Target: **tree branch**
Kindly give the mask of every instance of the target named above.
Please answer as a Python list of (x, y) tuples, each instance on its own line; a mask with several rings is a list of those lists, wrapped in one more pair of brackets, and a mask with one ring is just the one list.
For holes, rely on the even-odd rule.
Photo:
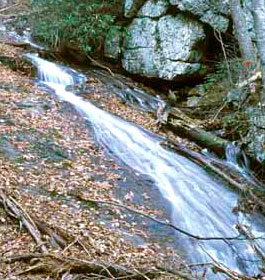
[(21, 1), (19, 1), (15, 4), (10, 6), (8, 6), (4, 8), (0, 9), (0, 13), (4, 12), (10, 9), (18, 6), (21, 5)]
[[(195, 239), (198, 240), (205, 240), (203, 241), (209, 240), (207, 241), (215, 240), (219, 240), (223, 241), (228, 240), (249, 240), (249, 238), (247, 237), (241, 237), (242, 235), (241, 234), (237, 236), (231, 237), (205, 237), (193, 234), (182, 229), (169, 222), (163, 221), (144, 213), (121, 204), (109, 201), (99, 200), (90, 199), (84, 198), (80, 195), (75, 195), (75, 196), (84, 201), (90, 202), (98, 204), (104, 204), (122, 208), (127, 210), (131, 212), (144, 217), (155, 222), (168, 227), (172, 228), (177, 231), (185, 235)], [(253, 237), (253, 239), (251, 240), (265, 239), (265, 237), (261, 236), (259, 237)]]

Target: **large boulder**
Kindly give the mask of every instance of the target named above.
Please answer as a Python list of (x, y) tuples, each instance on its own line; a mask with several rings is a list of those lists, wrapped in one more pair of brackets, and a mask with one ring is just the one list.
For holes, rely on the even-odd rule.
[(137, 18), (133, 20), (126, 33), (124, 45), (124, 49), (122, 63), (123, 67), (129, 72), (150, 77), (161, 78), (167, 80), (171, 80), (197, 73), (203, 68), (200, 62), (202, 53), (199, 47), (205, 36), (202, 24), (187, 18), (180, 14), (174, 17), (170, 15), (161, 17), (158, 21), (150, 18)]
[(200, 20), (208, 24), (218, 31), (225, 32), (227, 29), (229, 24), (229, 20), (228, 16), (229, 12), (229, 0), (214, 0), (216, 1), (208, 0), (169, 0), (170, 4), (174, 6), (177, 6), (179, 10), (184, 11), (188, 11), (199, 17)]
[(141, 8), (137, 14), (138, 17), (148, 17), (155, 18), (160, 17), (166, 13), (169, 6), (169, 4), (167, 0), (148, 0)]

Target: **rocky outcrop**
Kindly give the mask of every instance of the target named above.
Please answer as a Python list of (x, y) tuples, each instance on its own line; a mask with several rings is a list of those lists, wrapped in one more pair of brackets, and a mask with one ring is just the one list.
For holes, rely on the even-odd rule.
[(143, 76), (168, 80), (177, 80), (203, 74), (204, 67), (201, 61), (204, 53), (204, 44), (206, 37), (204, 30), (204, 24), (207, 24), (216, 30), (224, 32), (227, 30), (229, 21), (228, 17), (229, 5), (229, 0), (216, 0), (216, 5), (213, 5), (211, 0), (124, 0), (124, 16), (129, 19), (126, 27), (124, 28), (117, 26), (110, 28), (105, 41), (105, 55), (116, 60), (121, 59), (122, 67), (127, 71), (134, 74), (138, 74)]
[(202, 54), (197, 48), (200, 42), (204, 39), (205, 35), (201, 23), (191, 21), (187, 21), (184, 16), (179, 15), (175, 17), (171, 16), (161, 17), (158, 21), (147, 18), (140, 18), (134, 19), (127, 31), (124, 44), (124, 49), (122, 63), (123, 67), (129, 72), (136, 74), (142, 74), (149, 77), (161, 78), (167, 80), (172, 80), (180, 76), (193, 74), (203, 68), (199, 62)]
[(155, 18), (160, 17), (163, 15), (165, 15), (169, 6), (168, 1), (166, 0), (149, 0), (144, 4), (137, 14), (138, 17), (146, 17)]
[(213, 1), (207, 0), (169, 0), (171, 5), (175, 6), (182, 11), (188, 11), (195, 15), (199, 17), (200, 21), (208, 24), (215, 29), (224, 32), (227, 30), (229, 22), (228, 16), (229, 6), (229, 0), (216, 0), (213, 5)]

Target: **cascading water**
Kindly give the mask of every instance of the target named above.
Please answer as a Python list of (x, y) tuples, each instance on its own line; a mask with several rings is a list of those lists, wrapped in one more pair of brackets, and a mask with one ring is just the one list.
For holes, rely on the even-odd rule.
[[(65, 89), (66, 85), (72, 85), (85, 78), (72, 70), (44, 60), (34, 55), (26, 55), (37, 66), (39, 73), (39, 79), (62, 99), (72, 104), (88, 118), (92, 124), (99, 143), (129, 167), (138, 172), (149, 176), (165, 198), (169, 201), (172, 207), (172, 223), (186, 231), (199, 236), (210, 237), (225, 237), (238, 236), (236, 225), (240, 223), (251, 227), (251, 232), (256, 236), (261, 236), (265, 232), (264, 219), (258, 215), (249, 216), (241, 214), (233, 214), (232, 210), (237, 202), (238, 195), (219, 182), (215, 180), (200, 167), (186, 158), (166, 150), (159, 145), (161, 138), (131, 123), (127, 122), (100, 109)], [(189, 254), (188, 259), (194, 262), (208, 262), (211, 256), (232, 269), (249, 274), (258, 274), (260, 261), (248, 240), (219, 240), (199, 241), (178, 233), (176, 240)], [(264, 239), (255, 240), (261, 248), (265, 249)], [(211, 276), (212, 280), (217, 276)]]

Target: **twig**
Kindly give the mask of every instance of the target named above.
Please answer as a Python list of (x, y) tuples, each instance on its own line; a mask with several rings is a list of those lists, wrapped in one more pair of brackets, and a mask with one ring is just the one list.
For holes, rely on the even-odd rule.
[(64, 254), (67, 250), (78, 242), (78, 238), (79, 237), (75, 238), (76, 239), (72, 242), (66, 247), (64, 249), (61, 254)]
[(231, 72), (229, 65), (227, 56), (225, 48), (223, 41), (222, 36), (220, 31), (214, 30), (214, 32), (215, 36), (220, 43), (221, 45), (224, 56), (227, 69), (229, 78), (231, 85), (233, 84)]
[(15, 256), (10, 256), (6, 258), (0, 258), (1, 263), (2, 262), (9, 263), (19, 262), (18, 261), (28, 262), (32, 259), (40, 259), (45, 257), (49, 255), (46, 254), (34, 253), (35, 254), (31, 253), (33, 254), (26, 254)]
[(152, 280), (144, 274), (139, 271), (140, 270), (134, 269), (135, 272), (140, 275), (144, 277), (143, 278), (147, 280)]
[(98, 66), (103, 69), (107, 70), (111, 75), (112, 76), (114, 77), (115, 75), (114, 74), (109, 67), (103, 65), (97, 61), (87, 54), (86, 55), (88, 58), (89, 59), (93, 62)]
[(201, 278), (197, 277), (196, 278), (194, 277), (190, 274), (179, 271), (173, 270), (174, 269), (158, 266), (156, 266), (156, 268), (162, 271), (169, 273), (173, 275), (176, 275), (182, 278), (182, 279), (189, 280), (202, 280)]
[[(31, 267), (18, 274), (24, 274), (36, 270), (42, 269), (47, 272), (55, 272), (58, 265), (55, 260), (61, 264), (59, 265), (64, 267), (64, 271), (60, 271), (60, 273), (67, 272), (71, 274), (87, 274), (88, 276), (92, 276), (92, 279), (96, 279), (95, 276), (107, 279), (111, 277), (116, 280), (129, 279), (141, 280), (154, 279), (158, 276), (166, 273), (177, 276), (187, 280), (203, 280), (199, 278), (194, 278), (188, 274), (158, 266), (153, 268), (147, 269), (139, 269), (127, 268), (123, 266), (112, 264), (105, 262), (94, 262), (76, 258), (77, 257), (64, 257), (60, 255), (56, 254), (27, 254), (29, 255), (12, 256), (4, 258), (0, 258), (0, 261), (4, 263), (13, 263), (17, 261), (30, 262), (30, 260), (35, 258), (39, 260), (43, 259), (43, 263)], [(48, 259), (44, 262), (46, 257)], [(54, 261), (52, 262), (52, 258)]]
[(200, 244), (201, 249), (211, 258), (214, 263), (217, 270), (229, 276), (231, 279), (236, 280), (241, 280), (239, 279), (246, 280), (254, 280), (254, 278), (241, 275), (237, 272), (233, 271), (230, 269), (225, 265), (216, 260), (210, 253), (205, 250), (205, 248), (201, 245)]
[(77, 243), (80, 244), (80, 245), (89, 256), (89, 251), (88, 250), (81, 240), (78, 238), (77, 239)]
[(17, 276), (28, 273), (32, 271), (35, 271), (41, 268), (44, 268), (44, 264), (38, 264), (36, 265), (35, 265), (31, 267), (29, 267), (29, 268), (18, 273), (16, 273), (16, 277)]
[[(237, 228), (239, 232), (243, 234), (247, 237), (250, 239), (248, 240), (253, 240), (254, 242), (253, 238), (253, 234), (247, 229), (249, 228), (246, 228), (246, 226), (239, 224), (238, 224), (236, 228)], [(253, 242), (252, 245), (253, 248), (258, 254), (262, 259), (264, 262), (265, 260), (265, 254), (262, 249), (259, 245)]]
[(5, 7), (5, 8), (0, 9), (0, 13), (4, 12), (10, 9), (18, 6), (22, 4), (20, 0), (19, 2), (13, 5)]
[(224, 102), (224, 103), (219, 109), (212, 120), (211, 119), (211, 123), (214, 123), (217, 118), (221, 112), (226, 106), (227, 104), (227, 102)]

